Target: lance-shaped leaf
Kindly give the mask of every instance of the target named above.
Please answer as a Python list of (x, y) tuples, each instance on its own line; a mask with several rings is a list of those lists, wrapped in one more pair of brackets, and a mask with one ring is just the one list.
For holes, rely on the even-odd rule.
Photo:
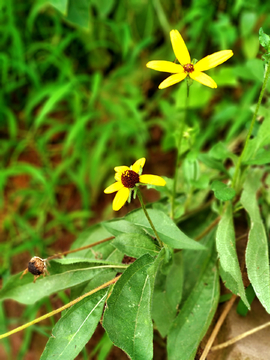
[(268, 242), (264, 225), (260, 216), (260, 212), (257, 203), (256, 194), (260, 186), (260, 180), (262, 175), (261, 171), (256, 171), (252, 169), (249, 174), (244, 184), (244, 190), (241, 197), (241, 203), (250, 216), (251, 226), (246, 252), (246, 263), (248, 276), (257, 296), (269, 314), (270, 312), (270, 279)]
[(103, 227), (110, 233), (115, 236), (122, 235), (120, 234), (127, 233), (134, 233), (145, 234), (145, 231), (139, 227), (129, 221), (121, 219), (116, 219), (118, 220), (113, 220), (105, 222), (102, 223)]
[(73, 360), (80, 352), (91, 337), (101, 317), (104, 305), (107, 295), (107, 289), (104, 289), (90, 296), (85, 298), (67, 310), (54, 327), (52, 331), (52, 335), (47, 343), (40, 360), (58, 359)]
[(152, 316), (157, 328), (160, 333), (162, 337), (165, 337), (168, 333), (177, 312), (178, 306), (181, 300), (183, 281), (183, 268), (182, 253), (178, 251), (174, 256), (172, 265), (167, 275), (163, 274), (160, 268), (156, 275), (153, 296)]
[(190, 295), (184, 304), (177, 317), (173, 323), (169, 333), (167, 341), (168, 359), (171, 360), (193, 360), (200, 342), (205, 334), (213, 318), (218, 304), (219, 296), (219, 275), (216, 266), (216, 253), (214, 250), (212, 257), (208, 263), (206, 268)]
[(250, 308), (245, 292), (240, 268), (237, 255), (235, 241), (235, 234), (233, 220), (232, 207), (231, 203), (227, 203), (225, 211), (219, 223), (216, 236), (216, 245), (220, 261), (220, 270), (221, 276), (224, 282), (225, 282), (225, 286), (235, 294), (240, 296), (243, 301), (248, 308)]
[(128, 234), (122, 234), (115, 237), (111, 244), (123, 253), (129, 256), (137, 258), (147, 253), (153, 256), (157, 256), (159, 252), (158, 246), (154, 244), (153, 239), (149, 235), (145, 234), (136, 234), (130, 233)]
[[(92, 279), (104, 269), (115, 269), (117, 270), (126, 268), (123, 264), (108, 265), (105, 260), (105, 265), (93, 262), (92, 264), (86, 261), (79, 263), (64, 265), (60, 265), (60, 261), (51, 261), (50, 275), (40, 279), (33, 283), (33, 276), (29, 273), (20, 279), (21, 274), (17, 274), (11, 277), (0, 292), (0, 300), (9, 298), (25, 304), (32, 304), (44, 297), (56, 292), (81, 284)], [(56, 268), (59, 273), (55, 274)], [(59, 270), (62, 266), (63, 270)]]
[[(190, 238), (181, 231), (173, 221), (173, 220), (166, 215), (166, 214), (159, 210), (151, 209), (147, 209), (148, 213), (152, 221), (161, 240), (166, 244), (175, 249), (186, 249), (201, 250), (205, 250), (204, 246)], [(155, 235), (143, 211), (144, 210), (137, 210), (130, 213), (126, 216), (126, 220), (127, 220), (142, 228), (146, 230), (150, 235), (155, 236)]]
[(104, 315), (103, 325), (113, 343), (125, 351), (131, 359), (142, 360), (151, 360), (153, 356), (153, 327), (151, 317), (151, 307), (152, 289), (153, 275), (148, 273), (148, 269), (152, 265), (154, 260), (149, 254), (145, 254), (127, 268), (115, 285), (112, 293), (107, 302), (107, 306)]

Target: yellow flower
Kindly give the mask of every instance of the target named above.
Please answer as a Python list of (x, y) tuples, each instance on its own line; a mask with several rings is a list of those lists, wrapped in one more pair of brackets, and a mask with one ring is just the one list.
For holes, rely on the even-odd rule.
[(180, 64), (173, 63), (168, 61), (151, 61), (146, 64), (147, 67), (158, 71), (174, 73), (166, 79), (159, 85), (159, 89), (163, 89), (181, 81), (188, 76), (192, 79), (196, 80), (202, 84), (212, 88), (217, 88), (217, 85), (213, 79), (204, 73), (202, 72), (215, 67), (221, 64), (230, 58), (233, 54), (232, 50), (225, 50), (217, 52), (205, 57), (199, 61), (195, 64), (192, 64), (189, 52), (187, 48), (183, 39), (180, 34), (177, 30), (172, 30), (170, 33), (171, 41), (174, 53), (176, 57)]
[(148, 184), (160, 186), (164, 186), (166, 183), (164, 179), (158, 176), (152, 175), (141, 175), (143, 167), (145, 163), (145, 158), (141, 158), (134, 163), (130, 168), (126, 166), (120, 166), (113, 168), (116, 172), (115, 176), (116, 182), (105, 189), (103, 193), (109, 194), (117, 191), (113, 201), (113, 210), (117, 211), (125, 204), (129, 197), (132, 190), (139, 184)]

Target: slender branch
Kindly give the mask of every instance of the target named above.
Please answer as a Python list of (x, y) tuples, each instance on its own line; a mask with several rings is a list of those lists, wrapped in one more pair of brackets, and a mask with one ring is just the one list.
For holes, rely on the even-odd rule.
[(211, 352), (219, 350), (229, 346), (245, 338), (246, 337), (251, 335), (269, 326), (270, 326), (270, 322), (268, 322), (264, 324), (246, 332), (231, 339), (219, 345), (215, 346), (211, 348)]
[(144, 203), (143, 200), (140, 190), (138, 188), (137, 193), (138, 197), (142, 208), (147, 219), (150, 225), (153, 230), (160, 247), (162, 248), (163, 246), (163, 244), (158, 234), (150, 217), (147, 211)]
[(187, 114), (189, 95), (189, 89), (190, 85), (187, 78), (186, 85), (187, 83), (187, 93), (185, 107), (184, 112), (184, 116), (181, 122), (180, 128), (180, 132), (177, 147), (177, 151), (175, 168), (175, 172), (173, 186), (172, 198), (171, 207), (171, 217), (174, 221), (175, 204), (176, 190), (178, 180), (180, 163), (181, 151), (182, 142), (185, 125)]
[(201, 239), (202, 238), (214, 228), (219, 222), (221, 218), (220, 216), (216, 218), (202, 233), (195, 238), (196, 241), (197, 239), (197, 241)]
[(199, 360), (205, 360), (217, 335), (220, 329), (220, 328), (224, 321), (228, 313), (232, 307), (237, 297), (236, 295), (233, 295), (231, 299), (228, 302), (223, 310), (223, 311), (215, 326), (213, 331), (209, 338), (205, 348)]
[(2, 339), (11, 335), (27, 328), (34, 324), (46, 319), (74, 305), (86, 297), (87, 297), (110, 285), (115, 283), (121, 276), (120, 274), (119, 276), (107, 282), (100, 286), (81, 296), (72, 301), (65, 305), (57, 309), (38, 318), (32, 321), (14, 329), (4, 334), (0, 335), (0, 339)]
[(101, 240), (96, 242), (85, 246), (80, 248), (75, 249), (66, 251), (64, 252), (53, 255), (47, 258), (46, 260), (51, 260), (55, 258), (61, 257), (61, 256), (76, 252), (90, 248), (100, 244), (111, 240), (114, 239), (114, 236)]
[(264, 79), (264, 80), (255, 111), (253, 115), (252, 121), (246, 138), (244, 147), (238, 161), (233, 178), (232, 183), (232, 188), (235, 188), (237, 182), (240, 169), (243, 158), (247, 148), (248, 143), (250, 139), (253, 129), (257, 116), (258, 112), (263, 96), (266, 86), (268, 78), (270, 74), (270, 66), (268, 66)]

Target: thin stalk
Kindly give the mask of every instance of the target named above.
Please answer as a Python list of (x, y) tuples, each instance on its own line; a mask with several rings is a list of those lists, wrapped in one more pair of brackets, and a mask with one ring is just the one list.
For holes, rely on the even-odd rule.
[(205, 360), (217, 335), (220, 329), (220, 328), (224, 321), (227, 315), (231, 309), (237, 297), (236, 295), (233, 295), (231, 299), (229, 300), (224, 308), (224, 309), (214, 328), (213, 332), (211, 334), (209, 339), (208, 340), (204, 350), (199, 360)]
[(101, 240), (96, 242), (82, 247), (76, 249), (70, 250), (60, 253), (53, 255), (47, 258), (46, 260), (52, 260), (52, 259), (61, 257), (61, 256), (73, 253), (87, 249), (95, 246), (100, 244), (111, 240), (114, 239), (114, 236)]
[(236, 186), (242, 161), (248, 145), (253, 129), (257, 116), (258, 112), (264, 93), (269, 76), (270, 72), (270, 64), (268, 64), (267, 69), (261, 91), (259, 97), (256, 107), (248, 133), (246, 138), (244, 147), (238, 161), (234, 175), (232, 182), (232, 188), (235, 188)]
[(143, 200), (140, 190), (138, 188), (137, 192), (138, 198), (140, 202), (141, 206), (148, 221), (150, 225), (153, 230), (160, 247), (162, 248), (163, 246), (163, 244), (158, 234), (150, 217), (147, 211), (144, 203)]
[(189, 93), (189, 88), (190, 86), (188, 80), (186, 81), (187, 87), (187, 94), (184, 112), (183, 120), (181, 121), (180, 128), (180, 132), (178, 140), (177, 149), (176, 161), (175, 168), (175, 172), (173, 185), (173, 189), (171, 207), (171, 217), (174, 221), (175, 205), (176, 189), (178, 180), (180, 164), (181, 150), (183, 136), (185, 125), (187, 114), (188, 105)]
[(110, 285), (115, 283), (121, 276), (121, 275), (117, 277), (92, 290), (89, 292), (79, 297), (65, 305), (57, 309), (38, 318), (32, 321), (10, 331), (4, 334), (0, 335), (0, 339), (2, 339), (11, 335), (27, 328), (34, 324), (39, 322), (52, 316), (74, 305), (86, 297), (87, 297)]
[(245, 338), (246, 337), (251, 335), (269, 326), (270, 326), (270, 322), (267, 322), (267, 323), (252, 329), (225, 342), (219, 345), (217, 345), (211, 348), (211, 352), (219, 350), (229, 346)]

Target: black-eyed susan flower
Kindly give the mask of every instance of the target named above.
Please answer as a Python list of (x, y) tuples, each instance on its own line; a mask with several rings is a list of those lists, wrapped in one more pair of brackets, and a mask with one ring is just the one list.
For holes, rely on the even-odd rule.
[(115, 177), (116, 182), (105, 189), (103, 192), (107, 194), (117, 192), (114, 198), (112, 206), (114, 211), (118, 211), (126, 202), (130, 198), (131, 192), (134, 188), (140, 184), (149, 184), (159, 186), (164, 186), (166, 183), (164, 179), (159, 176), (146, 174), (141, 176), (142, 170), (146, 160), (145, 158), (141, 158), (134, 163), (130, 168), (126, 166), (119, 166), (114, 168), (115, 172), (116, 172)]
[(217, 52), (205, 57), (194, 64), (191, 61), (190, 55), (188, 50), (182, 37), (177, 30), (171, 30), (170, 35), (171, 41), (174, 53), (176, 57), (180, 64), (175, 63), (167, 61), (151, 61), (146, 64), (147, 67), (155, 70), (165, 72), (174, 73), (166, 79), (159, 85), (159, 89), (165, 88), (175, 84), (183, 80), (188, 76), (192, 79), (197, 81), (206, 86), (213, 88), (217, 88), (217, 85), (214, 80), (203, 72), (210, 69), (215, 67), (221, 64), (233, 56), (232, 50), (225, 50)]

